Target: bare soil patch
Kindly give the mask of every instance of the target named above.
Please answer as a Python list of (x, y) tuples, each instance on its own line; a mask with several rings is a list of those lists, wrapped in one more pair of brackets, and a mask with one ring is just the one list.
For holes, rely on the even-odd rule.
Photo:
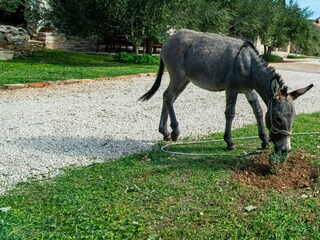
[[(299, 152), (290, 154), (287, 163), (283, 164), (280, 168), (274, 171), (271, 168), (268, 163), (268, 154), (266, 153), (258, 155), (253, 158), (242, 163), (241, 164), (234, 174), (236, 179), (243, 184), (256, 187), (260, 189), (268, 189), (272, 188), (282, 192), (291, 189), (298, 189), (311, 188), (319, 182), (320, 178), (320, 169), (311, 162), (316, 159), (317, 156)], [(311, 159), (309, 162), (305, 161), (306, 158)]]

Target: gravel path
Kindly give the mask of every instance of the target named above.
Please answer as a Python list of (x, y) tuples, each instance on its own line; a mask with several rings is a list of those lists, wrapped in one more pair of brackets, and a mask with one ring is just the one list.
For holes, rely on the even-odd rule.
[[(168, 83), (167, 75), (162, 83), (161, 90), (148, 102), (137, 102), (138, 98), (150, 88), (154, 81), (153, 77), (134, 78), (118, 81), (109, 81), (60, 86), (38, 89), (25, 89), (13, 91), (0, 91), (0, 120), (1, 124), (0, 147), (0, 194), (11, 188), (16, 184), (29, 178), (38, 178), (52, 176), (61, 173), (61, 168), (69, 166), (83, 166), (98, 162), (149, 149), (162, 137), (157, 131), (162, 101), (162, 93)], [(182, 133), (181, 137), (192, 136), (202, 136), (210, 133), (224, 130), (224, 108), (225, 103), (224, 92), (214, 93), (200, 89), (190, 84), (175, 105), (180, 127)], [(306, 86), (311, 83), (315, 83), (315, 88), (296, 101), (296, 108), (298, 113), (304, 112), (308, 113), (320, 111), (320, 75), (316, 73), (295, 72), (279, 70), (287, 85), (292, 89)], [(234, 128), (255, 122), (251, 109), (244, 96), (240, 94), (237, 106), (237, 115), (234, 121)]]

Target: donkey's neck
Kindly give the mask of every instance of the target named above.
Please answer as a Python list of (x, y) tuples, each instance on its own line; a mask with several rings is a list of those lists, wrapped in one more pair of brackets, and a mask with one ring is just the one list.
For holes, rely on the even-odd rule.
[(260, 96), (266, 105), (268, 105), (270, 99), (272, 98), (273, 94), (272, 94), (270, 86), (272, 79), (274, 79), (275, 75), (274, 69), (270, 68), (265, 62), (261, 61), (257, 61), (255, 65), (252, 69), (253, 79), (253, 87), (257, 92)]

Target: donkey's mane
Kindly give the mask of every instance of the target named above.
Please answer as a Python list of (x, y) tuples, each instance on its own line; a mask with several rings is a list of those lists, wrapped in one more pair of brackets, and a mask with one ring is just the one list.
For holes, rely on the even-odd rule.
[[(278, 82), (281, 88), (286, 87), (284, 81), (281, 76), (281, 75), (275, 72), (275, 69), (274, 71), (274, 77)], [(269, 68), (273, 68), (273, 69), (275, 68), (271, 67)]]
[(284, 82), (280, 74), (276, 73), (276, 69), (268, 64), (265, 60), (263, 60), (259, 52), (252, 42), (248, 40), (244, 40), (244, 42), (242, 46), (240, 49), (245, 47), (249, 47), (253, 49), (259, 58), (267, 68), (269, 70), (273, 73), (273, 79), (276, 79), (278, 82), (281, 88), (284, 87), (286, 87)]
[(281, 76), (281, 75), (275, 72), (275, 68), (270, 66), (268, 66), (268, 69), (272, 71), (274, 76), (273, 79), (276, 79), (279, 84), (280, 88), (281, 95), (283, 96), (287, 96), (288, 87), (285, 85), (284, 81)]
[(277, 73), (275, 68), (271, 66), (263, 59), (262, 58), (260, 54), (254, 45), (251, 41), (245, 40), (243, 46), (244, 47), (249, 47), (253, 49), (259, 58), (263, 63), (266, 66), (267, 70), (271, 71), (273, 75), (273, 79), (276, 79), (279, 84), (281, 90), (280, 90), (282, 95), (286, 96), (287, 94), (288, 87), (285, 85), (284, 81), (281, 76), (281, 75)]
[[(272, 72), (273, 76), (272, 80), (275, 79), (276, 79), (280, 87), (280, 92), (282, 96), (287, 96), (288, 87), (285, 85), (284, 81), (281, 76), (281, 75), (277, 73), (275, 68), (269, 65), (260, 55), (260, 54), (254, 45), (251, 41), (245, 40), (244, 43), (241, 48), (245, 47), (243, 48), (249, 47), (254, 50), (256, 54), (259, 58), (262, 63), (266, 66), (266, 69)], [(241, 52), (241, 49), (240, 50)]]
[(267, 68), (273, 73), (273, 79), (276, 79), (278, 82), (280, 86), (281, 87), (285, 87), (285, 85), (284, 81), (281, 76), (281, 75), (277, 73), (275, 68), (267, 64)]

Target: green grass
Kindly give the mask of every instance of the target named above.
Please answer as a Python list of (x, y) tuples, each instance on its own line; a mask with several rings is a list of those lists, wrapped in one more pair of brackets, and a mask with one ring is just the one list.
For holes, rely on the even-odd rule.
[(143, 73), (156, 72), (158, 68), (158, 64), (137, 64), (121, 63), (115, 62), (111, 56), (104, 56), (100, 55), (79, 53), (51, 50), (35, 50), (29, 57), (23, 58), (16, 58), (10, 61), (0, 61), (0, 85), (7, 84), (24, 83), (61, 80), (72, 79), (90, 79), (95, 78), (110, 77)]
[[(232, 171), (243, 159), (232, 157), (189, 157), (170, 155), (155, 150), (139, 154), (100, 164), (94, 164), (89, 167), (64, 169), (66, 173), (48, 181), (32, 181), (22, 183), (15, 189), (0, 197), (0, 208), (6, 208), (0, 214), (0, 239), (320, 239), (320, 214), (319, 183), (313, 188), (279, 193), (274, 190), (263, 190), (244, 186), (232, 178)], [(320, 135), (309, 136), (292, 136), (292, 145), (295, 150), (320, 155), (318, 147), (320, 140)], [(299, 115), (295, 122), (293, 131), (319, 131), (320, 112), (309, 115)], [(234, 136), (256, 135), (256, 126), (250, 126), (234, 131)], [(244, 208), (251, 205), (257, 207), (254, 211), (245, 211)], [(199, 146), (189, 146), (194, 153), (200, 150)], [(223, 146), (218, 146), (212, 152), (222, 151)], [(222, 134), (213, 134), (210, 138), (220, 138)], [(259, 145), (258, 141), (253, 141), (252, 146)], [(300, 197), (304, 194), (309, 194), (308, 198)], [(176, 146), (176, 150), (186, 150)], [(247, 144), (242, 144), (245, 150)]]

